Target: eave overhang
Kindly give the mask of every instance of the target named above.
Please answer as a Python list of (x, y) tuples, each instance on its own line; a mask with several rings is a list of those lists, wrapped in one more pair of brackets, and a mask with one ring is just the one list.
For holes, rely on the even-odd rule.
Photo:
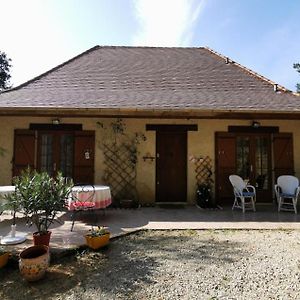
[(44, 116), (57, 117), (71, 117), (69, 118), (86, 117), (88, 118), (92, 117), (113, 118), (117, 117), (124, 118), (154, 118), (177, 119), (289, 119), (296, 120), (300, 119), (300, 110), (280, 110), (246, 109), (236, 109), (232, 110), (218, 109), (179, 109), (161, 108), (157, 109), (137, 108), (83, 108), (35, 107), (15, 107), (11, 108), (0, 108), (0, 116), (21, 116), (40, 117)]

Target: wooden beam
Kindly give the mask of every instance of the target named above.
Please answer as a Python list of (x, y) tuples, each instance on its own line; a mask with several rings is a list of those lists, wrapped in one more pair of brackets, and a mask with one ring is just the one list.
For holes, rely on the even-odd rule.
[(146, 124), (146, 130), (149, 131), (153, 130), (154, 131), (166, 131), (170, 132), (179, 131), (197, 131), (198, 129), (198, 125), (179, 125), (161, 124)]

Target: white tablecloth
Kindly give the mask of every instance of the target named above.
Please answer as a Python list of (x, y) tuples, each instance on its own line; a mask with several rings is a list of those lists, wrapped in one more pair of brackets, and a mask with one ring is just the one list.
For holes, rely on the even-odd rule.
[(11, 193), (15, 191), (15, 186), (0, 186), (0, 197), (2, 197), (6, 194), (7, 194)]
[(15, 186), (0, 186), (0, 214), (5, 210), (4, 206), (5, 204), (5, 195), (6, 195), (15, 191)]
[(0, 186), (0, 201), (3, 200), (4, 200), (4, 196), (15, 191), (15, 186)]
[(110, 188), (108, 186), (96, 185), (94, 187), (94, 192), (92, 186), (87, 186), (83, 188), (80, 186), (78, 187), (76, 186), (72, 188), (72, 191), (68, 201), (68, 209), (70, 210), (74, 210), (74, 204), (73, 206), (74, 201), (80, 201), (84, 202), (85, 201), (94, 202), (95, 204), (95, 209), (105, 208), (111, 204), (112, 203), (111, 196)]

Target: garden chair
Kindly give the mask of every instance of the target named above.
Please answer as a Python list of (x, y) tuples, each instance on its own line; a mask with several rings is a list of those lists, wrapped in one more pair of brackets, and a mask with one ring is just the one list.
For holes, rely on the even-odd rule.
[(94, 199), (95, 193), (95, 189), (94, 185), (90, 184), (75, 184), (72, 189), (70, 196), (69, 203), (69, 208), (72, 212), (71, 217), (72, 222), (71, 231), (73, 231), (74, 224), (76, 219), (76, 215), (79, 213), (87, 211), (95, 211), (95, 204)]
[(278, 212), (282, 211), (280, 210), (287, 211), (294, 211), (296, 215), (297, 213), (297, 202), (300, 190), (299, 183), (299, 181), (297, 177), (290, 175), (281, 175), (283, 176), (279, 176), (277, 180), (277, 184), (275, 184), (275, 192), (278, 204)]
[(251, 185), (247, 185), (241, 177), (237, 175), (231, 175), (230, 174), (229, 179), (233, 187), (234, 197), (235, 197), (234, 202), (232, 207), (232, 211), (235, 208), (241, 208), (244, 214), (245, 210), (247, 210), (251, 209), (256, 212), (255, 204), (256, 200), (256, 191), (255, 187)]

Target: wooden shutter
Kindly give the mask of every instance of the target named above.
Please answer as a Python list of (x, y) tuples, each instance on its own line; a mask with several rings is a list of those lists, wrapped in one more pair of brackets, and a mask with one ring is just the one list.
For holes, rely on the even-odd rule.
[(35, 167), (35, 148), (36, 150), (35, 143), (36, 139), (35, 138), (35, 130), (15, 130), (14, 141), (14, 146), (13, 165), (12, 176), (16, 176), (20, 175), (21, 171), (29, 167), (33, 170)]
[[(215, 138), (216, 144), (216, 196), (219, 201), (223, 198), (232, 198), (233, 193), (232, 191), (232, 187), (229, 181), (229, 175), (235, 174), (236, 170), (236, 139), (234, 135), (229, 133), (216, 133), (216, 140)], [(224, 200), (221, 201), (224, 202)]]
[(292, 133), (279, 133), (273, 135), (273, 151), (274, 171), (275, 183), (279, 175), (294, 175), (294, 169), (293, 146), (293, 137)]
[(75, 183), (85, 183), (94, 184), (94, 167), (95, 145), (95, 131), (75, 131), (74, 154), (74, 166), (73, 179)]

